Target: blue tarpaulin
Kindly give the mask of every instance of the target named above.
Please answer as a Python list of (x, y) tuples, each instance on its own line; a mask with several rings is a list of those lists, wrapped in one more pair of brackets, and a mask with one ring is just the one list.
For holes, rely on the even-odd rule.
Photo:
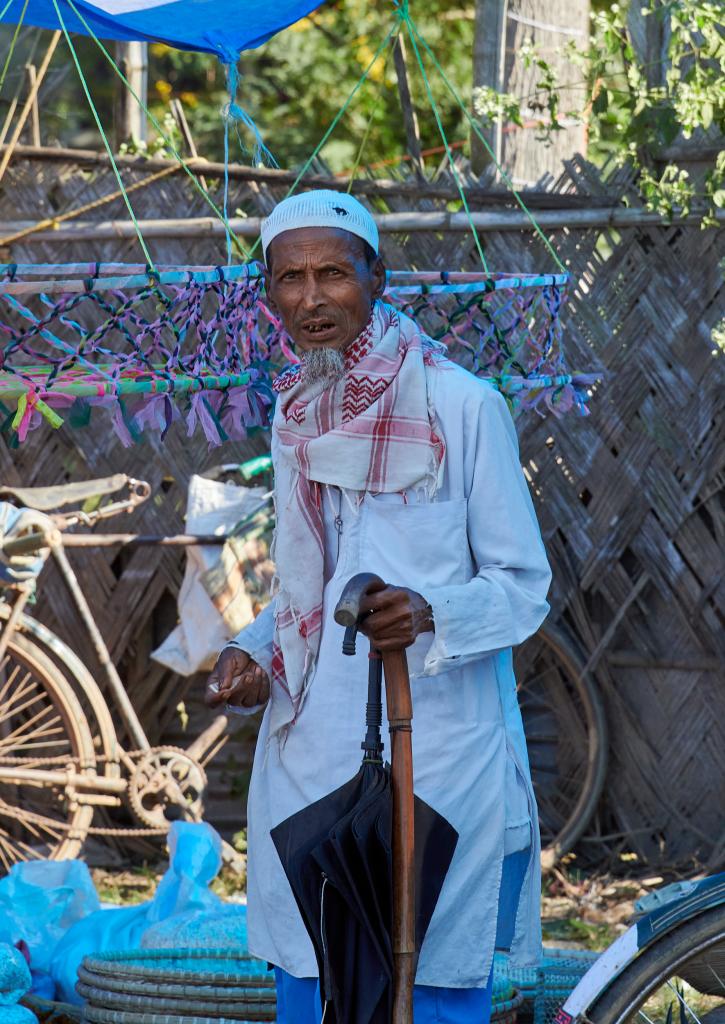
[[(213, 53), (226, 63), (235, 63), (241, 51), (259, 46), (277, 32), (299, 20), (320, 5), (321, 0), (198, 0), (71, 0), (55, 0), (67, 31), (89, 35), (78, 12), (97, 36), (104, 39), (158, 41), (180, 49)], [(22, 19), (23, 24), (49, 29), (62, 28), (61, 22), (53, 0), (28, 0), (27, 9), (22, 17), (24, 0), (12, 0), (7, 8), (3, 5), (0, 21), (16, 24)]]

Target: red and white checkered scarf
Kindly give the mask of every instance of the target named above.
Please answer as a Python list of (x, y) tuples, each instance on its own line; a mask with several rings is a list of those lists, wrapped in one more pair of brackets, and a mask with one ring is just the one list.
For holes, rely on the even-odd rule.
[(274, 552), (277, 569), (276, 627), (272, 668), (273, 699), (270, 735), (294, 722), (301, 710), (314, 670), (320, 640), (324, 578), (324, 541), (322, 485), (331, 485), (358, 493), (400, 492), (418, 485), (434, 492), (444, 451), (428, 396), (426, 365), (437, 359), (444, 348), (421, 333), (413, 321), (379, 300), (374, 305), (369, 323), (357, 339), (345, 351), (345, 374), (337, 383), (306, 384), (298, 367), (292, 366), (273, 382), (279, 397), (274, 422), (281, 459), (292, 472), (292, 494), (277, 496), (277, 523)]

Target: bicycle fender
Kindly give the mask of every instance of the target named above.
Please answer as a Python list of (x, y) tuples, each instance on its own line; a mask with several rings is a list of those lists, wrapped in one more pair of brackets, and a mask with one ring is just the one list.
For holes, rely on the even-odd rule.
[(603, 952), (584, 976), (556, 1014), (553, 1024), (571, 1024), (578, 1020), (586, 1019), (586, 1013), (624, 968), (645, 948), (653, 944), (676, 926), (706, 909), (725, 903), (725, 871), (698, 881), (679, 883), (672, 887), (672, 899), (666, 899), (655, 909), (641, 918)]
[(725, 871), (698, 881), (679, 883), (672, 887), (673, 897), (662, 904), (638, 920), (635, 926), (638, 932), (638, 948), (642, 949), (686, 919), (701, 911), (725, 903)]
[(633, 960), (639, 951), (637, 930), (638, 924), (634, 924), (608, 947), (592, 965), (554, 1016), (554, 1024), (571, 1024), (575, 1021), (585, 1019), (589, 1008), (607, 988), (618, 974)]

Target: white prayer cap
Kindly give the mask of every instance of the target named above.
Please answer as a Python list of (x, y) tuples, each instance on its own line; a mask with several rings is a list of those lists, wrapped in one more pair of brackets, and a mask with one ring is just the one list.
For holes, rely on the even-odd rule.
[(297, 194), (282, 200), (262, 223), (261, 230), (262, 245), (265, 256), (270, 243), (277, 235), (290, 230), (309, 227), (326, 227), (343, 229), (364, 239), (377, 254), (379, 247), (378, 229), (371, 214), (359, 201), (349, 194), (332, 190), (320, 189)]

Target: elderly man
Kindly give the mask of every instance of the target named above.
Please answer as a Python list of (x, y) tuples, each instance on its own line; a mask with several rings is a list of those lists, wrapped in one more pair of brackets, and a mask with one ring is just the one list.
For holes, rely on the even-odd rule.
[(223, 651), (207, 684), (207, 703), (247, 714), (265, 704), (249, 794), (248, 928), (250, 952), (277, 966), (278, 1020), (296, 1024), (320, 1022), (315, 955), (269, 834), (274, 825), (343, 784), (357, 768), (367, 683), (366, 653), (343, 659), (340, 629), (331, 616), (346, 580), (362, 570), (378, 573), (389, 585), (369, 596), (365, 631), (379, 650), (407, 647), (415, 715), (413, 736), (416, 793), (452, 823), (459, 833), (458, 846), (421, 951), (415, 987), (415, 1022), (485, 1022), (490, 1012), (490, 984), (494, 947), (510, 947), (514, 964), (533, 963), (539, 950), (539, 845), (536, 811), (512, 666), (512, 648), (533, 633), (545, 617), (550, 574), (528, 490), (519, 465), (515, 431), (505, 401), (495, 390), (456, 365), (412, 321), (381, 301), (386, 280), (374, 220), (353, 196), (317, 190), (283, 200), (262, 225), (268, 299), (295, 344), (300, 360), (274, 381), (278, 397), (272, 432), (277, 522), (274, 552), (278, 574), (272, 604)]

